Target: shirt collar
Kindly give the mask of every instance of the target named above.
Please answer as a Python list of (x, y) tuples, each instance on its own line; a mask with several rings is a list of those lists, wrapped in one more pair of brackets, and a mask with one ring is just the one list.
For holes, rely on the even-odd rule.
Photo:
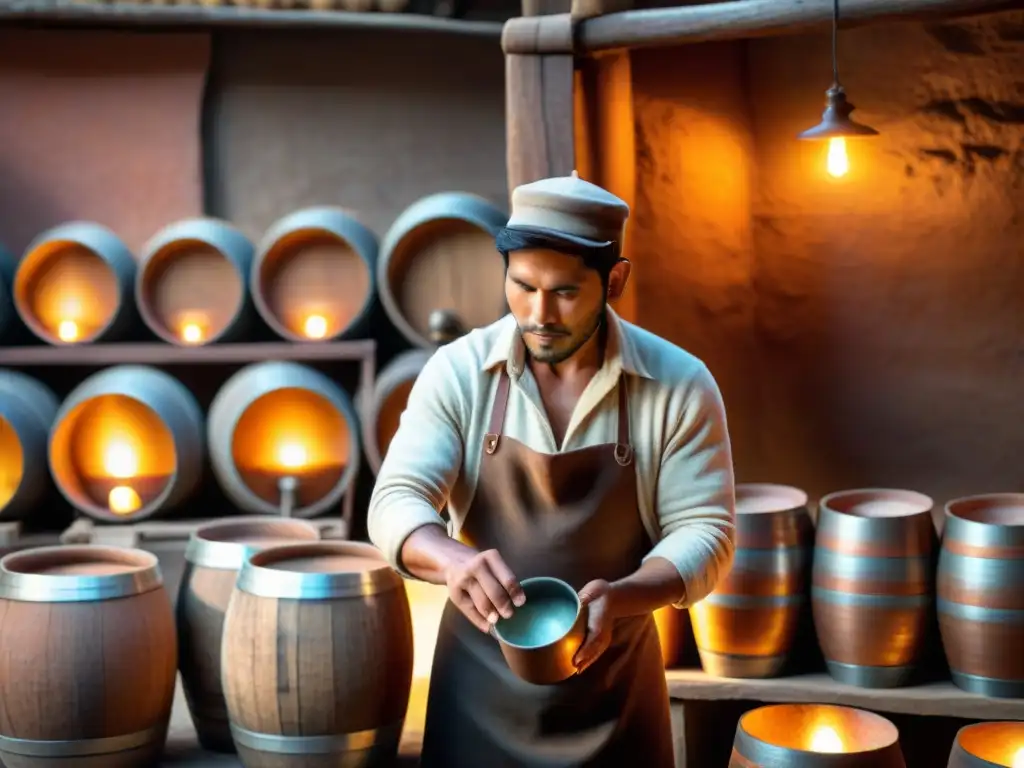
[[(606, 309), (608, 332), (606, 355), (603, 367), (624, 371), (625, 373), (646, 378), (652, 378), (651, 374), (638, 353), (632, 334), (633, 327), (621, 319), (609, 305)], [(518, 379), (524, 370), (526, 354), (523, 341), (514, 317), (510, 313), (502, 321), (502, 326), (494, 343), (486, 356), (482, 369), (488, 371), (500, 364), (504, 363), (511, 378)]]

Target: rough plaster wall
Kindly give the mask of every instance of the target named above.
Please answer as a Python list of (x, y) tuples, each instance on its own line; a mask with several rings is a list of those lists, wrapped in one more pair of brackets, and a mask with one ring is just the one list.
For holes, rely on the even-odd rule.
[(439, 191), (466, 191), (480, 194), (504, 207), (507, 200), (504, 145), (504, 64), (498, 40), (442, 35), (351, 30), (326, 33), (231, 31), (217, 37), (208, 95), (207, 128), (208, 210), (235, 221), (250, 237), (259, 237), (275, 219), (306, 205), (341, 205), (358, 213), (381, 237), (400, 212), (418, 198)]
[(745, 60), (742, 44), (695, 46), (634, 52), (632, 63), (637, 163), (636, 203), (631, 223), (638, 324), (689, 349), (709, 365), (726, 399), (737, 467), (754, 469), (757, 436), (751, 384), (755, 350), (752, 336), (754, 301), (751, 280), (753, 257), (750, 217), (754, 156), (745, 91)]
[[(710, 200), (706, 191), (687, 201), (679, 192), (709, 176), (692, 150), (695, 170), (672, 165), (681, 145), (708, 117), (691, 120), (712, 93), (717, 101), (741, 100), (734, 67), (707, 78), (726, 46), (705, 46), (660, 62), (666, 78), (644, 52), (634, 57), (637, 103), (653, 104), (658, 94), (674, 91), (672, 106), (638, 111), (638, 128), (655, 160), (638, 156), (645, 205), (638, 213), (660, 270), (643, 278), (667, 297), (641, 321), (703, 355), (722, 384), (730, 414), (741, 479), (767, 479), (798, 484), (815, 494), (855, 485), (895, 485), (920, 489), (942, 500), (965, 493), (1024, 489), (1024, 182), (1024, 14), (1016, 13), (952, 24), (875, 26), (841, 34), (840, 72), (860, 119), (882, 131), (876, 140), (850, 146), (851, 173), (839, 183), (824, 175), (824, 146), (794, 141), (794, 134), (817, 121), (830, 78), (828, 35), (755, 41), (747, 49), (748, 113), (756, 149), (756, 179), (750, 212), (753, 248), (747, 275), (742, 274), (741, 242), (721, 223), (740, 219), (732, 199), (711, 212), (695, 209)], [(686, 57), (705, 56), (704, 68)]]

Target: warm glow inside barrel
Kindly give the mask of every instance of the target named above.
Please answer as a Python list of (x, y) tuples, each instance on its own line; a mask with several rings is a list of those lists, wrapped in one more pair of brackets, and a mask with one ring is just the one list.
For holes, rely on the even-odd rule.
[(156, 234), (143, 248), (135, 286), (135, 296), (141, 316), (149, 328), (163, 340), (179, 345), (201, 345), (224, 339), (236, 334), (244, 324), (245, 309), (249, 307), (247, 282), (255, 247), (241, 232), (225, 222), (210, 218), (194, 218), (173, 223)]
[(50, 344), (68, 344), (92, 342), (123, 329), (125, 321), (134, 314), (132, 295), (136, 264), (127, 246), (110, 230), (92, 222), (71, 222), (54, 228), (40, 235), (27, 249), (19, 263), (14, 282), (14, 300), (18, 313), (27, 327), (39, 338)]
[(314, 369), (294, 363), (270, 362), (245, 367), (225, 383), (211, 405), (209, 416), (209, 440), (212, 464), (223, 489), (240, 507), (256, 513), (275, 514), (289, 506), (288, 514), (309, 518), (338, 503), (359, 469), (358, 419), (348, 395), (330, 379)]
[(1024, 494), (1004, 493), (969, 497), (950, 501), (946, 507), (946, 519), (938, 568), (937, 609), (942, 642), (954, 684), (965, 690), (992, 697), (1024, 698)]
[(853, 708), (820, 704), (784, 704), (760, 707), (743, 714), (738, 724), (729, 768), (751, 768), (755, 766), (771, 766), (775, 768), (905, 768), (897, 729), (889, 720), (877, 714)]
[(3, 639), (4, 672), (0, 695), (0, 758), (8, 768), (51, 768), (59, 765), (86, 768), (145, 768), (159, 764), (172, 709), (176, 676), (176, 644), (173, 614), (155, 555), (140, 550), (98, 546), (57, 546), (20, 551), (0, 560), (0, 635)]
[(948, 762), (947, 768), (1024, 768), (1024, 722), (986, 722), (965, 726), (958, 731)]
[(473, 195), (451, 192), (432, 195), (418, 201), (403, 212), (390, 228), (382, 242), (378, 278), (381, 299), (389, 318), (410, 343), (422, 347), (434, 347), (438, 342), (432, 338), (431, 315), (440, 310), (447, 311), (464, 332), (490, 324), (507, 313), (504, 289), (504, 262), (495, 247), (494, 236), (507, 222), (507, 215), (484, 199)]
[(75, 508), (98, 519), (122, 522), (146, 517), (179, 504), (194, 490), (202, 473), (203, 451), (203, 416), (196, 401), (182, 383), (159, 370), (140, 366), (116, 366), (89, 377), (68, 396), (57, 415), (50, 438), (49, 461), (52, 474), (60, 491)]
[(256, 306), (267, 324), (283, 338), (295, 341), (322, 341), (354, 335), (363, 329), (375, 300), (375, 276), (378, 245), (375, 234), (350, 214), (340, 209), (328, 207), (314, 207), (297, 211), (278, 221), (270, 227), (260, 244), (251, 276), (251, 287)]
[(928, 496), (908, 490), (888, 489), (857, 489), (830, 494), (820, 499), (812, 575), (812, 613), (817, 636), (830, 674), (841, 683), (881, 689), (907, 684), (925, 651), (934, 605), (936, 537), (931, 512), (934, 503)]
[(690, 611), (694, 634), (703, 667), (710, 674), (721, 677), (758, 678), (775, 676), (782, 670), (789, 658), (804, 607), (813, 550), (814, 529), (807, 507), (808, 495), (798, 488), (769, 484), (741, 484), (736, 486), (736, 514), (735, 555), (731, 571), (705, 599), (691, 606)]
[(46, 461), (49, 432), (59, 407), (57, 399), (51, 390), (40, 382), (18, 372), (0, 369), (0, 520), (18, 519), (30, 514), (48, 486), (49, 480)]

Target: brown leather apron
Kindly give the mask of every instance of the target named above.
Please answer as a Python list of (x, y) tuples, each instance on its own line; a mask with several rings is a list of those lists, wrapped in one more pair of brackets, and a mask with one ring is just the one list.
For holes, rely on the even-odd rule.
[[(611, 647), (586, 671), (558, 685), (538, 686), (523, 681), (510, 671), (494, 638), (476, 629), (450, 601), (442, 617), (432, 670), (421, 764), (424, 768), (627, 768), (670, 768), (674, 766), (667, 690), (658, 637), (651, 615), (617, 621)], [(640, 518), (629, 428), (625, 376), (618, 382), (618, 441), (558, 454), (539, 454), (501, 432), (511, 381), (503, 368), (494, 401), (489, 431), (485, 437), (478, 487), (459, 539), (481, 550), (497, 549), (519, 579), (540, 576), (560, 577), (578, 590), (593, 579), (617, 580), (637, 570), (651, 543)]]

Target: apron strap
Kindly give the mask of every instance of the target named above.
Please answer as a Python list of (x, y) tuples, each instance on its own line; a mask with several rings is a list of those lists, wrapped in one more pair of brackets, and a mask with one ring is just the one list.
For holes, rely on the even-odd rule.
[(625, 372), (621, 372), (618, 384), (618, 430), (617, 441), (614, 451), (615, 459), (620, 466), (627, 466), (632, 462), (633, 452), (630, 439), (627, 381)]
[(497, 449), (502, 430), (503, 424), (510, 388), (510, 379), (506, 368), (502, 367), (492, 409), (488, 432), (485, 436), (484, 447), (487, 454), (493, 454)]

